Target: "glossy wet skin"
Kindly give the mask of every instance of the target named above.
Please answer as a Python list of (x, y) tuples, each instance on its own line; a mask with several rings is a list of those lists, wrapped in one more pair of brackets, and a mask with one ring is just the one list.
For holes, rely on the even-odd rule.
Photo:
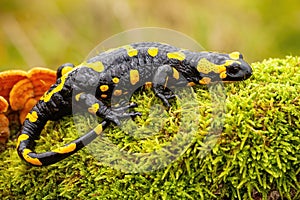
[[(132, 93), (133, 89), (138, 88), (143, 85), (152, 84), (152, 88), (157, 97), (161, 99), (163, 104), (168, 108), (170, 107), (169, 99), (176, 97), (168, 90), (169, 87), (180, 87), (191, 86), (199, 84), (207, 84), (217, 81), (238, 81), (248, 79), (252, 74), (252, 70), (249, 64), (244, 61), (243, 57), (240, 53), (236, 52), (225, 54), (214, 52), (195, 52), (160, 43), (149, 42), (127, 45), (101, 53), (76, 67), (69, 63), (62, 66), (57, 70), (57, 81), (32, 109), (27, 115), (22, 128), (18, 137), (17, 148), (17, 152), (22, 159), (33, 166), (43, 166), (55, 163), (73, 154), (88, 144), (99, 135), (111, 122), (120, 126), (120, 119), (138, 116), (142, 114), (134, 111), (126, 112), (137, 105), (133, 103), (121, 103), (116, 108), (111, 106), (109, 102), (113, 99), (126, 100)], [(72, 114), (72, 109), (73, 103), (80, 105), (90, 113), (103, 119), (102, 122), (89, 132), (77, 139), (63, 146), (50, 151), (40, 153), (34, 152), (35, 140), (39, 139), (41, 133), (48, 120), (57, 120), (64, 116)]]

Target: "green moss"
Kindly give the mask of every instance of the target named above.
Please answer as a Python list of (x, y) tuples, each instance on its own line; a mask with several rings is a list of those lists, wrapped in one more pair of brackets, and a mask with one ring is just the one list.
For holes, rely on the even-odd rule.
[[(183, 102), (176, 101), (170, 112), (161, 110), (157, 105), (161, 103), (159, 99), (155, 98), (152, 92), (147, 90), (141, 91), (135, 95), (134, 99), (140, 106), (135, 110), (143, 112), (144, 116), (137, 118), (134, 123), (129, 120), (122, 129), (110, 127), (100, 139), (72, 156), (54, 165), (45, 167), (31, 167), (20, 161), (14, 148), (15, 141), (9, 141), (7, 150), (1, 153), (0, 194), (1, 199), (111, 199), (252, 199), (259, 199), (279, 195), (288, 199), (300, 199), (300, 108), (300, 57), (288, 57), (284, 59), (271, 59), (258, 63), (252, 63), (254, 74), (248, 81), (226, 85), (226, 111), (222, 133), (211, 137), (212, 144), (217, 141), (216, 145), (210, 145), (203, 141), (211, 127), (212, 107), (210, 94), (205, 88), (199, 87), (194, 88), (198, 104)], [(177, 141), (178, 146), (185, 145), (181, 142), (184, 135), (176, 134), (185, 120), (194, 122), (195, 116), (186, 117), (182, 119), (185, 111), (194, 107), (199, 108), (190, 113), (196, 113), (197, 126), (184, 126), (184, 131), (189, 131), (193, 133), (193, 138), (184, 154), (170, 164), (153, 171), (149, 170), (150, 164), (140, 158), (139, 164), (131, 169), (143, 171), (139, 173), (130, 173), (120, 166), (129, 165), (132, 157), (118, 158), (119, 149), (133, 153), (149, 153), (163, 149), (168, 142)], [(72, 120), (67, 117), (58, 122), (49, 122), (37, 144), (36, 151), (45, 151), (77, 138), (76, 130), (84, 131), (93, 127), (97, 119), (89, 118), (85, 119), (85, 126), (78, 125), (82, 118)], [(166, 156), (161, 161), (169, 160), (178, 149), (174, 144), (168, 150), (170, 157)], [(117, 147), (117, 151), (103, 151), (108, 142)], [(96, 155), (103, 155), (96, 159), (94, 154), (89, 153), (91, 146), (93, 151), (102, 151)], [(134, 128), (134, 124), (144, 128), (140, 135)], [(158, 158), (166, 154), (159, 154), (153, 161), (163, 164)], [(75, 127), (74, 120), (78, 120)], [(206, 151), (211, 147), (212, 151)]]

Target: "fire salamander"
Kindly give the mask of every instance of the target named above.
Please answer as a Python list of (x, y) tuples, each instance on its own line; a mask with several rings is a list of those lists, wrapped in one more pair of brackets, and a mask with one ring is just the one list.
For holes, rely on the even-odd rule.
[[(143, 42), (124, 46), (101, 53), (90, 59), (75, 67), (71, 64), (65, 64), (58, 68), (57, 73), (57, 81), (44, 95), (28, 114), (18, 137), (17, 144), (17, 151), (19, 156), (28, 163), (34, 166), (43, 166), (55, 163), (69, 156), (82, 148), (98, 136), (111, 122), (120, 126), (120, 119), (140, 115), (138, 112), (126, 112), (128, 109), (137, 106), (133, 103), (121, 103), (117, 106), (112, 106), (108, 102), (113, 98), (119, 98), (128, 95), (132, 89), (151, 83), (156, 96), (160, 98), (166, 107), (170, 106), (169, 99), (174, 97), (174, 94), (168, 89), (170, 85), (177, 87), (187, 86), (192, 86), (196, 84), (208, 84), (215, 81), (240, 81), (249, 78), (252, 74), (252, 68), (243, 60), (243, 56), (237, 52), (226, 54), (211, 52), (194, 52), (165, 44), (150, 42)], [(38, 140), (41, 132), (48, 120), (57, 120), (64, 116), (72, 114), (72, 105), (75, 102), (82, 106), (91, 113), (103, 118), (103, 121), (92, 130), (79, 138), (61, 147), (48, 152), (40, 153), (34, 152), (35, 140)]]

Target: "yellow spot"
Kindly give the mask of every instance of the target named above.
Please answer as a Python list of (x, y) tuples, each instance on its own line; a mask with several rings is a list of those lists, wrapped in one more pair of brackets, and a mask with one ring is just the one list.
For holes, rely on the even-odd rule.
[(234, 60), (238, 60), (239, 59), (241, 54), (238, 52), (233, 52), (229, 54), (229, 57)]
[(95, 133), (98, 135), (102, 133), (103, 129), (102, 124), (97, 125), (94, 129)]
[(219, 65), (218, 73), (222, 73), (222, 72), (226, 71), (226, 67), (222, 65), (220, 67)]
[(74, 69), (75, 68), (67, 66), (63, 68), (61, 72), (62, 76), (68, 73)]
[(191, 87), (196, 85), (197, 84), (193, 82), (188, 82), (190, 83), (186, 83), (188, 84), (186, 85)]
[(101, 91), (104, 92), (108, 90), (109, 88), (109, 86), (107, 85), (101, 85), (100, 88)]
[(83, 92), (76, 95), (75, 96), (75, 100), (78, 101), (80, 100), (80, 97), (83, 93)]
[(112, 79), (113, 83), (117, 84), (118, 82), (119, 84), (119, 78), (115, 77)]
[(44, 96), (42, 96), (40, 100), (44, 100), (42, 101), (47, 102), (51, 99), (52, 95), (60, 91), (61, 91), (64, 86), (67, 75), (61, 77), (61, 81), (54, 89), (49, 92), (44, 94)]
[(238, 61), (228, 60), (226, 60), (225, 65), (224, 63), (225, 68), (227, 66), (233, 65), (231, 64), (236, 63), (240, 65), (242, 63)]
[(30, 149), (24, 149), (23, 153), (22, 154), (25, 160), (30, 163), (34, 165), (36, 165), (41, 166), (42, 164), (39, 160), (38, 158), (32, 158), (31, 156), (27, 155), (32, 152)]
[(33, 113), (28, 113), (26, 117), (30, 122), (36, 122), (38, 118), (37, 112), (35, 111), (31, 112)]
[(223, 79), (227, 77), (226, 71), (224, 71), (220, 73), (220, 78)]
[(138, 82), (139, 82), (139, 71), (137, 70), (130, 70), (130, 82), (133, 86), (134, 85)]
[(179, 79), (179, 75), (180, 76), (178, 71), (174, 68), (172, 68), (173, 70), (173, 76), (177, 81)]
[(90, 108), (89, 106), (88, 110), (89, 112), (93, 114), (94, 114), (99, 110), (100, 106), (98, 103), (93, 104)]
[(97, 61), (95, 62), (90, 62), (92, 63), (85, 62), (81, 64), (81, 66), (85, 66), (90, 68), (97, 72), (102, 72), (105, 68), (102, 62), (101, 61)]
[(184, 53), (179, 51), (180, 52), (173, 52), (167, 53), (167, 57), (170, 59), (175, 59), (181, 61), (183, 61), (185, 58), (185, 54)]
[(197, 67), (198, 72), (202, 73), (207, 74), (211, 72), (219, 73), (219, 69), (220, 65), (217, 65), (209, 61), (205, 58), (203, 58), (198, 62)]
[(154, 47), (150, 47), (148, 50), (148, 54), (153, 57), (155, 57), (158, 53), (158, 48)]
[(106, 94), (102, 94), (101, 97), (102, 98), (104, 99), (108, 97), (107, 96)]
[(146, 82), (145, 85), (146, 90), (147, 89), (152, 88), (152, 82)]
[(129, 45), (126, 45), (122, 48), (126, 49), (128, 56), (132, 57), (137, 55), (138, 54), (138, 50), (133, 48), (133, 47)]
[(18, 137), (17, 144), (17, 149), (19, 146), (21, 141), (27, 140), (29, 137), (27, 134), (22, 134)]
[(207, 77), (202, 78), (199, 82), (201, 84), (209, 84), (211, 81), (211, 79)]
[(76, 148), (76, 144), (74, 143), (72, 143), (65, 146), (61, 147), (60, 147), (51, 151), (62, 154), (68, 153), (74, 151)]
[(114, 90), (113, 94), (114, 96), (118, 96), (122, 95), (122, 90)]

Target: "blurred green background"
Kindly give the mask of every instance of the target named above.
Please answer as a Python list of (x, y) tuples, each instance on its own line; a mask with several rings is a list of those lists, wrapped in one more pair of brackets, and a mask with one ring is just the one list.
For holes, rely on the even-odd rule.
[(112, 35), (129, 29), (152, 26), (174, 29), (190, 36), (200, 43), (207, 50), (229, 52), (237, 50), (243, 53), (247, 61), (251, 62), (258, 61), (271, 57), (283, 57), (287, 55), (300, 55), (300, 5), (299, 0), (259, 0), (245, 1), (229, 0), (225, 1), (215, 0), (153, 0), (149, 1), (143, 0), (88, 0), (84, 1), (76, 0), (48, 0), (43, 1), (37, 0), (26, 1), (10, 0), (1, 0), (0, 5), (0, 71), (8, 69), (27, 69), (37, 66), (42, 66), (55, 69), (61, 64), (67, 62), (80, 63), (95, 46)]

